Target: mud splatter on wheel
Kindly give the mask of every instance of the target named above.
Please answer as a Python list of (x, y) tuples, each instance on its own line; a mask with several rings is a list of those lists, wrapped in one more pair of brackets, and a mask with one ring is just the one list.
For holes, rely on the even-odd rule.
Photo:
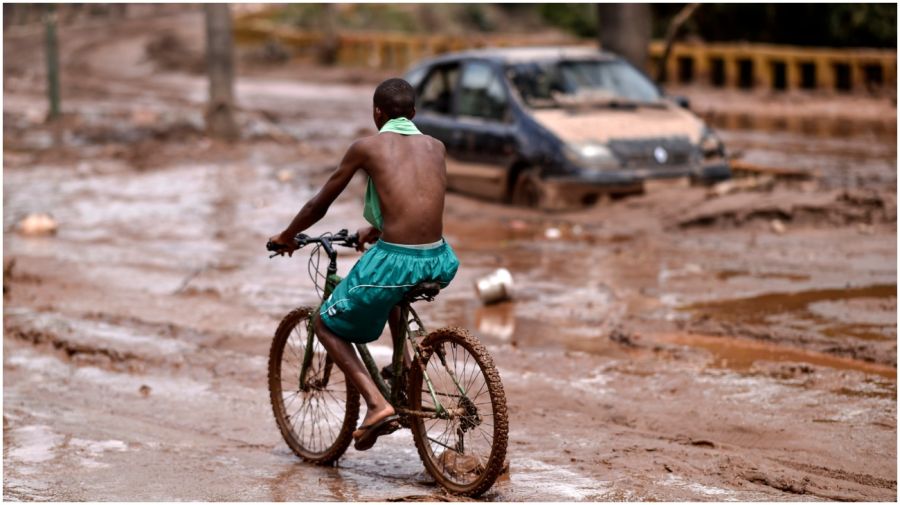
[[(307, 461), (320, 464), (331, 464), (340, 458), (349, 446), (359, 415), (359, 394), (337, 366), (327, 357), (327, 353), (317, 338), (313, 338), (311, 349), (307, 349), (311, 317), (314, 312), (311, 307), (297, 308), (284, 317), (276, 331), (269, 354), (268, 377), (271, 404), (277, 424), (285, 441), (295, 454)], [(304, 359), (308, 359), (306, 377), (301, 385), (300, 377)]]
[(434, 418), (413, 418), (411, 425), (416, 446), (427, 471), (434, 477), (437, 483), (452, 493), (469, 496), (477, 496), (488, 490), (503, 471), (508, 441), (508, 421), (505, 395), (499, 374), (489, 354), (482, 344), (465, 330), (458, 328), (443, 328), (429, 334), (422, 342), (422, 356), (418, 366), (413, 366), (410, 374), (409, 395), (411, 409), (436, 413)]

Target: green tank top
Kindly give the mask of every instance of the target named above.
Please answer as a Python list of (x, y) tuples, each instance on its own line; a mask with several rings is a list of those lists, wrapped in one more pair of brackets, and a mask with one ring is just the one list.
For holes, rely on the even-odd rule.
[[(363, 218), (373, 226), (380, 231), (383, 229), (383, 219), (378, 195), (371, 177), (367, 181), (367, 187), (365, 197)], [(390, 132), (404, 135), (417, 135), (421, 133), (412, 121), (404, 117), (392, 119), (385, 123), (378, 133)]]

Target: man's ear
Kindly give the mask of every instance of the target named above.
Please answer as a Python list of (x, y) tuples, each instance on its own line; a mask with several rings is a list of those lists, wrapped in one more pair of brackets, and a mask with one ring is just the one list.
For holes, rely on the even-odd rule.
[(412, 120), (415, 117), (416, 111), (414, 106), (413, 108), (410, 115), (409, 115), (408, 119)]

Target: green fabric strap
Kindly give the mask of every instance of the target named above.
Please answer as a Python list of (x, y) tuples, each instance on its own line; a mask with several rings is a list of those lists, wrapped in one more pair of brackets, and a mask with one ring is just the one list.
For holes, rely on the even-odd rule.
[[(373, 182), (370, 176), (367, 185), (365, 199), (363, 216), (366, 221), (380, 231), (383, 229), (383, 220), (379, 198)], [(385, 123), (379, 131), (379, 133), (389, 132), (404, 135), (417, 135), (421, 133), (412, 121), (404, 117), (392, 119)]]

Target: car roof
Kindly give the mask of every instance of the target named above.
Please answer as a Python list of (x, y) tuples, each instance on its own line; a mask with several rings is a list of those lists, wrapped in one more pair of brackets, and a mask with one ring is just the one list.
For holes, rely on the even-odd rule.
[(535, 61), (540, 61), (566, 59), (586, 59), (613, 60), (618, 58), (615, 54), (607, 52), (588, 46), (538, 46), (534, 47), (516, 47), (476, 49), (444, 54), (421, 63), (432, 64), (472, 58), (493, 60), (502, 63), (525, 63)]

